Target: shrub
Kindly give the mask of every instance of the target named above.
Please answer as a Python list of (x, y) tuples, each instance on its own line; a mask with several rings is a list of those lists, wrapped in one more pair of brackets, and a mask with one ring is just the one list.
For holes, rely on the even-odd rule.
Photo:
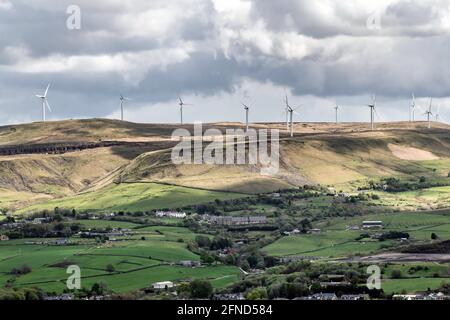
[(393, 270), (391, 273), (391, 278), (394, 279), (398, 279), (402, 278), (402, 274), (400, 270)]
[(193, 298), (205, 299), (210, 298), (213, 292), (213, 288), (209, 281), (197, 279), (190, 283), (190, 297)]
[(249, 300), (267, 300), (268, 296), (267, 291), (266, 289), (262, 287), (259, 287), (252, 290), (248, 293), (247, 292), (246, 299)]

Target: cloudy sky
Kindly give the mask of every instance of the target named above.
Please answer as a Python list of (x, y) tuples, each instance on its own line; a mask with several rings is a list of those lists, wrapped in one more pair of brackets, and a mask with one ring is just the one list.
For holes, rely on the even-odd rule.
[[(0, 0), (0, 124), (36, 121), (41, 119), (40, 101), (34, 95), (42, 94), (48, 82), (53, 84), (48, 95), (53, 111), (47, 118), (54, 119), (101, 117), (119, 118), (119, 93), (134, 99), (126, 105), (125, 116), (127, 120), (139, 122), (176, 122), (179, 118), (176, 99), (178, 94), (194, 106), (186, 107), (185, 121), (243, 121), (245, 117), (240, 102), (251, 104), (251, 121), (283, 121), (283, 97), (286, 90), (293, 105), (302, 105), (296, 120), (309, 121), (332, 121), (334, 116), (333, 106), (337, 103), (342, 107), (341, 121), (368, 121), (370, 111), (364, 105), (369, 103), (371, 94), (378, 94), (378, 120), (407, 120), (411, 93), (415, 93), (419, 107), (427, 108), (430, 96), (434, 97), (433, 110), (439, 109), (441, 120), (450, 119), (450, 2), (446, 0), (316, 0), (135, 0), (131, 1), (115, 0)], [(74, 21), (66, 9), (74, 4), (81, 9), (81, 30), (68, 28)], [(417, 119), (424, 117), (419, 109)]]

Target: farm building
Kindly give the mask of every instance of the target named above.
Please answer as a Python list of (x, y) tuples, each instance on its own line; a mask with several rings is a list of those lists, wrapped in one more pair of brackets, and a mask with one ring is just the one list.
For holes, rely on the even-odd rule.
[(181, 261), (178, 263), (184, 267), (199, 267), (201, 266), (201, 262), (199, 261), (193, 261), (188, 260), (184, 261)]
[(377, 228), (383, 228), (383, 226), (384, 226), (382, 221), (363, 221), (362, 226), (364, 229)]
[(164, 281), (162, 282), (157, 282), (153, 284), (153, 288), (156, 289), (169, 289), (174, 287), (174, 283), (170, 281)]
[(155, 213), (156, 217), (162, 218), (163, 217), (174, 218), (183, 219), (186, 217), (186, 213), (182, 212), (171, 212), (173, 211), (167, 212), (162, 211), (158, 211)]
[(267, 223), (267, 218), (264, 216), (248, 216), (242, 217), (220, 216), (215, 216), (203, 215), (202, 219), (209, 222), (213, 224), (226, 225), (246, 225), (259, 224), (263, 224)]

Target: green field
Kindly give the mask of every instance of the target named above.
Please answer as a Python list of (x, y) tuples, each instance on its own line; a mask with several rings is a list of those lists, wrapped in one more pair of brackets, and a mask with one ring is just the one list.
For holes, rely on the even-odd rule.
[(283, 237), (275, 242), (263, 248), (266, 253), (273, 256), (278, 256), (301, 255), (327, 257), (337, 257), (351, 255), (371, 253), (391, 246), (393, 242), (389, 241), (380, 242), (378, 241), (355, 241), (360, 232), (348, 231), (326, 231), (320, 234), (314, 234), (302, 235)]
[(373, 253), (385, 249), (391, 248), (397, 244), (395, 241), (389, 241), (365, 240), (354, 241), (361, 233), (367, 232), (367, 230), (347, 230), (348, 226), (360, 226), (364, 220), (381, 220), (386, 226), (381, 230), (368, 231), (372, 232), (403, 231), (410, 233), (411, 240), (429, 240), (432, 233), (436, 233), (441, 240), (450, 239), (450, 216), (448, 212), (436, 213), (418, 213), (402, 213), (380, 214), (354, 217), (336, 218), (331, 219), (317, 225), (323, 231), (319, 234), (312, 234), (284, 237), (269, 245), (263, 249), (267, 254), (275, 256), (300, 255), (318, 256), (325, 257), (337, 257), (342, 256)]
[(398, 294), (403, 292), (410, 293), (414, 293), (420, 291), (426, 291), (429, 289), (433, 290), (439, 288), (442, 284), (446, 283), (450, 283), (450, 279), (434, 278), (415, 278), (411, 279), (387, 279), (382, 281), (382, 288), (385, 293), (396, 293)]
[(244, 195), (237, 193), (230, 193), (210, 191), (174, 186), (152, 183), (128, 183), (126, 184), (112, 185), (96, 191), (62, 199), (58, 199), (34, 205), (21, 210), (18, 212), (26, 212), (47, 209), (51, 210), (56, 207), (82, 210), (105, 211), (122, 211), (132, 212), (166, 208), (175, 208), (190, 205), (210, 202), (216, 199), (224, 200), (243, 197)]
[(109, 220), (94, 220), (90, 219), (92, 220), (77, 220), (76, 222), (80, 224), (85, 228), (87, 229), (102, 228), (106, 228), (111, 227), (111, 228), (132, 229), (141, 225), (138, 224), (129, 222), (128, 222)]
[[(222, 288), (236, 281), (239, 277), (240, 272), (237, 267), (229, 266), (216, 266), (197, 268), (186, 268), (174, 266), (151, 266), (145, 269), (138, 270), (121, 273), (105, 274), (106, 273), (87, 274), (82, 270), (82, 287), (90, 288), (95, 283), (103, 282), (107, 284), (108, 288), (116, 292), (127, 292), (150, 287), (152, 283), (162, 281), (172, 281), (179, 282), (185, 280), (197, 279), (197, 278), (209, 280), (217, 288)], [(63, 270), (54, 273), (46, 280), (37, 284), (41, 289), (51, 292), (62, 292), (65, 288), (65, 283), (67, 276)], [(18, 282), (19, 287), (24, 287), (33, 286), (33, 282), (27, 282), (27, 280), (35, 281), (32, 279), (28, 279), (25, 277)]]
[[(158, 281), (180, 281), (198, 278), (210, 280), (214, 287), (221, 288), (235, 282), (239, 279), (240, 272), (237, 267), (221, 265), (195, 268), (187, 268), (175, 265), (178, 261), (187, 260), (199, 261), (199, 256), (188, 250), (185, 243), (178, 240), (188, 241), (195, 238), (195, 234), (185, 228), (178, 227), (157, 226), (137, 229), (139, 239), (113, 242), (97, 243), (92, 240), (83, 240), (76, 238), (70, 238), (74, 245), (60, 246), (33, 244), (26, 244), (35, 241), (51, 241), (51, 239), (38, 239), (16, 240), (0, 243), (0, 286), (5, 285), (8, 280), (15, 279), (13, 285), (17, 287), (38, 287), (51, 292), (62, 292), (65, 287), (65, 282), (68, 276), (65, 269), (67, 265), (77, 265), (81, 268), (82, 278), (82, 286), (89, 288), (96, 282), (105, 282), (109, 288), (118, 293), (145, 288)], [(26, 265), (32, 268), (32, 272), (18, 277), (9, 274), (12, 269), (20, 267)], [(79, 221), (97, 227), (103, 227), (106, 222), (98, 220), (92, 221)], [(108, 264), (113, 266), (113, 271), (107, 269)], [(141, 231), (146, 240), (141, 239)]]

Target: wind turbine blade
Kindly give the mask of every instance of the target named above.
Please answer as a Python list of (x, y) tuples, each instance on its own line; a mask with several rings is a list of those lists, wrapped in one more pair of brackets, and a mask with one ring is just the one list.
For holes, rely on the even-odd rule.
[(41, 99), (45, 97), (44, 96), (38, 95), (34, 95), (37, 97)]
[(47, 99), (45, 99), (45, 103), (49, 111), (52, 112), (52, 110), (49, 104)]
[(50, 87), (50, 85), (49, 83), (45, 91), (44, 96), (45, 98), (47, 95), (48, 91)]
[(378, 109), (374, 108), (374, 112), (375, 116), (379, 119), (381, 119), (377, 112), (377, 110)]

